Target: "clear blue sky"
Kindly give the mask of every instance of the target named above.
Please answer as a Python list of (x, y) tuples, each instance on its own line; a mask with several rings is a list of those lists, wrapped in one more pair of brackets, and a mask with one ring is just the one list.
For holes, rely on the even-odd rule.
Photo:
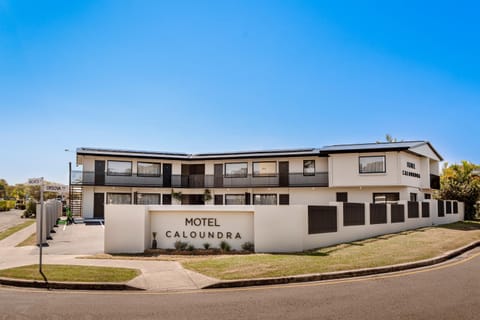
[(23, 182), (29, 177), (43, 176), (48, 180), (68, 182), (68, 161), (75, 161), (74, 153), (63, 150), (84, 147), (122, 148), (159, 151), (202, 152), (301, 147), (319, 147), (332, 144), (382, 141), (386, 133), (403, 140), (429, 140), (449, 163), (464, 159), (480, 163), (479, 127), (480, 111), (480, 6), (474, 2), (404, 1), (231, 1), (42, 1), (0, 0), (0, 128), (1, 140), (0, 175), (11, 184)]

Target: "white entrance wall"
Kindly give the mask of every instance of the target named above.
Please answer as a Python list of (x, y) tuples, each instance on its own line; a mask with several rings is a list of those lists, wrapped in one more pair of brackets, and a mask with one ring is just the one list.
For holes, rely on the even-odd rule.
[(406, 200), (398, 203), (404, 205), (405, 222), (391, 223), (391, 206), (387, 204), (387, 224), (370, 224), (370, 203), (365, 203), (365, 224), (356, 226), (343, 226), (343, 203), (331, 202), (328, 205), (337, 207), (337, 232), (308, 234), (308, 205), (273, 206), (269, 205), (245, 206), (175, 206), (105, 205), (105, 253), (140, 253), (152, 246), (152, 232), (157, 232), (158, 248), (173, 248), (175, 241), (180, 240), (201, 249), (206, 241), (213, 247), (218, 247), (221, 240), (227, 241), (233, 249), (240, 250), (242, 244), (248, 241), (254, 243), (256, 252), (296, 252), (363, 239), (384, 234), (393, 233), (416, 228), (450, 223), (464, 219), (464, 204), (458, 203), (458, 213), (447, 213), (444, 205), (444, 216), (438, 216), (437, 200), (425, 200), (429, 205), (429, 217), (422, 217), (422, 206), (419, 204), (419, 217), (408, 219), (408, 206)]
[(169, 209), (164, 206), (149, 206), (150, 213), (151, 229), (152, 232), (157, 232), (157, 246), (160, 248), (173, 248), (176, 241), (186, 242), (192, 245), (196, 248), (203, 248), (203, 243), (209, 243), (212, 248), (220, 248), (220, 241), (225, 241), (230, 245), (232, 249), (241, 250), (241, 245), (247, 242), (254, 242), (253, 221), (253, 209), (246, 206), (242, 206), (238, 209), (234, 208), (214, 206), (201, 207), (195, 206), (172, 206)]

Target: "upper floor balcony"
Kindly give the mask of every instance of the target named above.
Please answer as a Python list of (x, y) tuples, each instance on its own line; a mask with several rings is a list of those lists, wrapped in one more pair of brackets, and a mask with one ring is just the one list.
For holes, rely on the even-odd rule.
[(198, 174), (182, 175), (177, 175), (141, 176), (136, 174), (126, 175), (115, 175), (99, 174), (92, 171), (71, 171), (71, 185), (94, 186), (157, 187), (180, 188), (239, 188), (262, 187), (328, 187), (328, 172), (317, 172), (311, 175), (305, 175), (302, 173), (291, 173), (279, 175), (255, 176), (250, 174), (242, 177), (231, 177), (223, 175), (202, 175)]

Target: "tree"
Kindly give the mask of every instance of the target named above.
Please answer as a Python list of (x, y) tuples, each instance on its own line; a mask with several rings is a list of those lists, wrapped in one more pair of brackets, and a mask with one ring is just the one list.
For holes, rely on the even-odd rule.
[(464, 202), (465, 206), (465, 220), (472, 220), (475, 216), (475, 205), (480, 197), (480, 177), (475, 174), (475, 170), (480, 168), (480, 166), (474, 164), (463, 160), (461, 164), (453, 164), (449, 166), (445, 163), (440, 180), (441, 184), (440, 195), (442, 199), (449, 199)]

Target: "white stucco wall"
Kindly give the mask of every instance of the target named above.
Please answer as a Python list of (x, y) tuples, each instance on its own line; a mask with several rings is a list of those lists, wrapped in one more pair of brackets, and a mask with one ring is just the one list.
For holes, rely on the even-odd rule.
[(231, 245), (232, 249), (241, 250), (241, 245), (246, 242), (254, 242), (254, 209), (248, 206), (185, 206), (171, 206), (170, 208), (163, 206), (149, 206), (151, 228), (151, 232), (157, 232), (158, 248), (174, 248), (174, 242), (179, 241), (186, 242), (193, 245), (196, 248), (203, 248), (203, 243), (209, 243), (212, 248), (219, 248), (221, 241), (225, 241)]
[(135, 253), (142, 252), (145, 250), (148, 238), (146, 234), (148, 231), (149, 224), (146, 220), (148, 219), (148, 206), (122, 205), (105, 205), (105, 226), (104, 249), (106, 253)]

